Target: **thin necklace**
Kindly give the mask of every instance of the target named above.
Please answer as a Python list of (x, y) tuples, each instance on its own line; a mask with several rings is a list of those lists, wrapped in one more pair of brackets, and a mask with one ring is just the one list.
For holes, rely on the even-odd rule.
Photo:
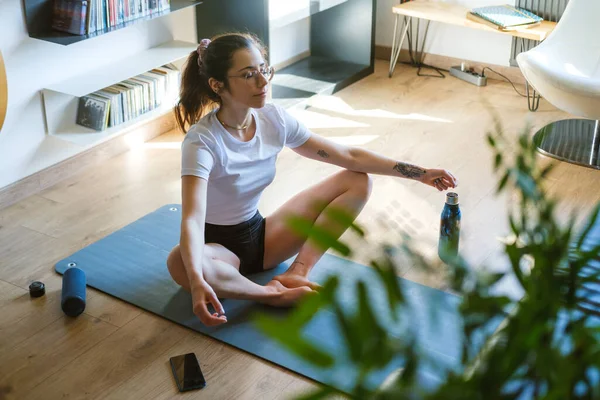
[(221, 124), (228, 128), (238, 131), (245, 131), (249, 126), (251, 122), (247, 124), (240, 127), (235, 127), (227, 124), (217, 116), (217, 118)]

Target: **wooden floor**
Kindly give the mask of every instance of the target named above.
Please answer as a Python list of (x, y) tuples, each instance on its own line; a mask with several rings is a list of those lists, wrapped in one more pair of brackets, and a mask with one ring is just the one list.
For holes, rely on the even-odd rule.
[[(119, 399), (180, 398), (224, 399), (284, 399), (312, 388), (313, 382), (89, 288), (86, 312), (74, 320), (65, 316), (60, 309), (61, 276), (53, 272), (54, 263), (167, 203), (180, 202), (180, 133), (171, 132), (61, 183), (0, 212), (0, 399), (56, 399), (60, 398)], [(492, 127), (490, 109), (499, 115), (507, 133), (515, 138), (528, 121), (536, 129), (548, 122), (568, 117), (543, 101), (538, 112), (528, 113), (525, 99), (517, 96), (508, 84), (492, 81), (481, 89), (449, 76), (445, 79), (416, 77), (416, 71), (400, 64), (391, 80), (387, 76), (387, 62), (377, 61), (375, 74), (331, 97), (321, 99), (301, 116), (313, 131), (344, 143), (357, 144), (397, 159), (429, 167), (443, 167), (460, 179), (459, 193), (463, 215), (461, 247), (466, 257), (476, 265), (507, 268), (498, 239), (508, 232), (507, 215), (510, 199), (493, 195), (497, 180), (492, 173), (491, 154), (485, 140), (485, 132)], [(396, 243), (401, 230), (413, 235), (424, 255), (435, 257), (440, 213), (446, 196), (426, 186), (396, 178), (375, 176), (374, 194), (358, 220), (367, 229), (369, 244), (359, 244), (350, 233), (342, 237), (357, 247), (353, 259), (366, 263), (381, 243)], [(286, 149), (279, 157), (277, 178), (264, 194), (259, 208), (266, 216), (295, 193), (338, 168), (305, 159)], [(565, 219), (571, 209), (588, 210), (600, 200), (599, 172), (561, 163), (546, 183), (550, 192), (561, 197), (560, 213)], [(182, 395), (177, 392), (168, 364), (168, 357), (188, 352), (197, 353), (209, 385), (204, 390)], [(398, 268), (403, 277), (444, 289), (440, 274), (426, 274), (405, 262)], [(30, 299), (27, 288), (32, 280), (42, 280), (47, 286), (46, 297)], [(504, 290), (518, 297), (519, 291), (509, 279)]]

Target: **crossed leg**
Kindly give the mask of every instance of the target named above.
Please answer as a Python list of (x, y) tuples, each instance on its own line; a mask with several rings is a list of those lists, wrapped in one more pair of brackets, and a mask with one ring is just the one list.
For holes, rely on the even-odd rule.
[[(304, 218), (319, 227), (326, 227), (329, 232), (337, 238), (349, 227), (331, 221), (324, 211), (329, 206), (344, 208), (355, 219), (366, 203), (371, 191), (371, 180), (367, 174), (343, 170), (302, 191), (288, 201), (266, 219), (264, 269), (270, 269), (298, 253), (294, 262), (284, 274), (277, 276), (265, 286), (258, 285), (239, 273), (240, 260), (235, 254), (223, 246), (215, 243), (206, 244), (203, 259), (203, 276), (219, 298), (249, 299), (277, 306), (288, 306), (318, 287), (307, 278), (310, 271), (326, 250), (320, 248), (311, 240), (294, 233), (287, 225), (287, 217), (292, 215)], [(190, 292), (190, 285), (181, 255), (179, 245), (176, 245), (168, 256), (167, 265), (172, 279), (186, 290)], [(320, 207), (315, 207), (315, 201), (319, 203)]]
[[(203, 265), (203, 277), (219, 298), (249, 299), (275, 306), (287, 306), (293, 304), (306, 294), (313, 291), (307, 287), (287, 288), (277, 281), (272, 281), (264, 286), (258, 285), (240, 274), (239, 270), (240, 260), (235, 254), (220, 244), (214, 243), (209, 243), (204, 246)], [(168, 269), (174, 281), (187, 291), (191, 292), (190, 283), (183, 262), (179, 245), (176, 245), (168, 256), (167, 263)]]
[(269, 269), (297, 254), (296, 258), (285, 273), (274, 278), (289, 288), (307, 286), (315, 289), (319, 286), (309, 281), (308, 276), (310, 271), (326, 250), (319, 246), (311, 239), (307, 239), (292, 231), (287, 224), (287, 218), (292, 215), (298, 216), (311, 222), (315, 227), (324, 228), (337, 239), (341, 236), (348, 227), (332, 220), (325, 211), (327, 207), (343, 208), (354, 220), (362, 210), (369, 198), (372, 186), (371, 179), (367, 174), (347, 170), (343, 170), (328, 177), (294, 196), (266, 219), (264, 268)]

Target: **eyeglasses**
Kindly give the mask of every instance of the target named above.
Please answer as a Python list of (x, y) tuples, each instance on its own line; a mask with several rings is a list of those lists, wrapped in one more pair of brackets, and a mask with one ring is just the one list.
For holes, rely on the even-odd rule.
[(251, 70), (241, 75), (229, 75), (229, 77), (236, 77), (245, 79), (246, 83), (249, 85), (255, 84), (257, 87), (260, 83), (259, 78), (260, 73), (269, 83), (273, 77), (275, 72), (274, 68), (270, 66), (266, 66), (256, 70)]

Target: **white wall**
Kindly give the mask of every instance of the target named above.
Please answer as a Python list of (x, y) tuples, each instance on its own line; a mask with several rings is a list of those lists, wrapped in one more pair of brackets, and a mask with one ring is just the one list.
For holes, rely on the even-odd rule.
[(0, 133), (0, 188), (74, 155), (81, 151), (78, 146), (60, 140), (46, 134), (42, 102), (40, 90), (48, 85), (82, 73), (87, 69), (114, 63), (132, 53), (175, 39), (196, 42), (194, 8), (186, 9), (164, 17), (144, 22), (98, 37), (67, 46), (60, 45), (29, 38), (21, 1), (11, 0), (0, 0), (0, 48), (4, 56), (8, 83), (8, 108), (5, 123)]
[(270, 61), (272, 65), (276, 65), (291, 59), (309, 50), (310, 42), (310, 0), (269, 0), (269, 49)]
[[(509, 61), (512, 41), (510, 36), (477, 30), (469, 28), (431, 22), (424, 51), (428, 53), (505, 66), (509, 66)], [(399, 0), (377, 0), (376, 45), (391, 47), (392, 42), (395, 17), (391, 11), (393, 6), (399, 4)], [(498, 0), (439, 0), (446, 3), (459, 4), (468, 8), (490, 5), (507, 4), (515, 4), (515, 0), (505, 0), (498, 2)], [(421, 30), (426, 25), (421, 20)], [(424, 36), (420, 33), (419, 40)], [(405, 41), (404, 47), (408, 48)]]
[(308, 17), (281, 27), (270, 29), (269, 36), (269, 51), (271, 58), (271, 64), (275, 65), (290, 59), (309, 50), (310, 46), (310, 17)]

